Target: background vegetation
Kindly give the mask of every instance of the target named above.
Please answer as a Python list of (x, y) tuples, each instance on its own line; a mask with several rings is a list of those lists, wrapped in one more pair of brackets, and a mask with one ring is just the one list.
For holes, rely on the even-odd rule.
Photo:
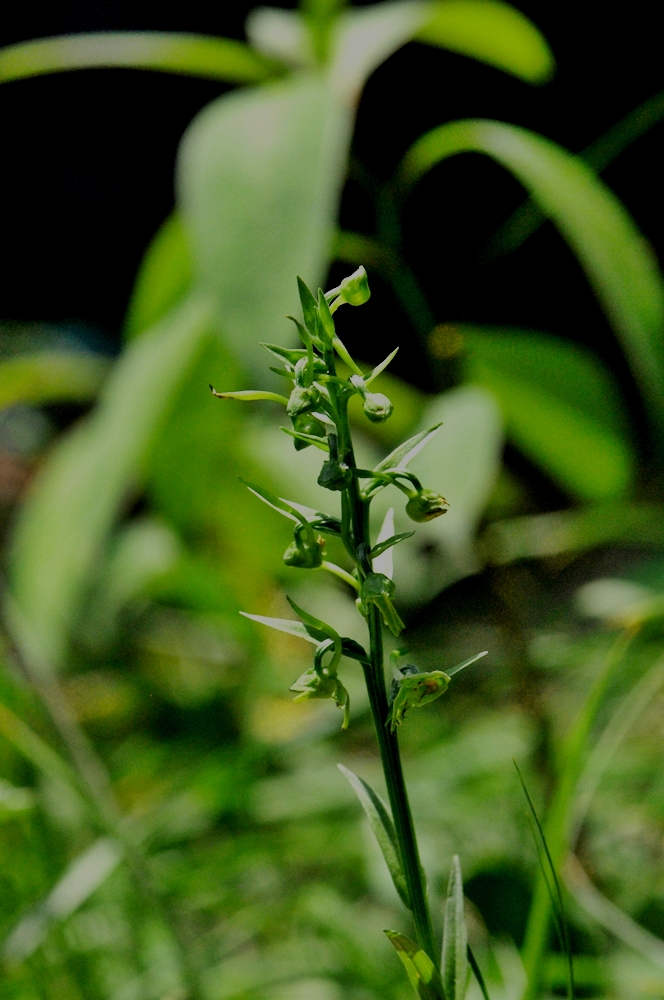
[[(520, 996), (529, 979), (539, 994), (565, 993), (564, 962), (545, 932), (536, 861), (512, 760), (517, 760), (548, 822), (550, 841), (566, 879), (580, 996), (661, 996), (664, 992), (661, 743), (662, 439), (664, 424), (662, 275), (636, 224), (595, 171), (637, 155), (639, 172), (615, 175), (615, 186), (655, 245), (662, 238), (645, 192), (657, 160), (653, 137), (664, 106), (646, 73), (631, 105), (619, 100), (571, 137), (550, 128), (553, 57), (538, 30), (502, 5), (369, 6), (348, 15), (346, 56), (323, 7), (311, 6), (306, 24), (264, 12), (249, 23), (250, 48), (137, 37), (9, 48), (0, 54), (3, 100), (24, 90), (41, 112), (103, 79), (141, 94), (154, 78), (179, 131), (204, 104), (184, 135), (176, 164), (176, 212), (161, 226), (142, 261), (124, 319), (122, 350), (113, 345), (138, 245), (167, 213), (169, 150), (160, 147), (159, 197), (124, 244), (113, 238), (112, 286), (97, 255), (92, 293), (80, 286), (87, 246), (66, 264), (75, 272), (50, 300), (44, 291), (64, 266), (52, 222), (18, 221), (17, 253), (10, 254), (0, 369), (5, 628), (0, 705), (3, 997), (34, 998), (400, 998), (410, 990), (381, 931), (405, 917), (337, 762), (379, 785), (373, 733), (355, 666), (344, 667), (354, 711), (349, 732), (339, 735), (337, 712), (324, 702), (293, 706), (287, 688), (308, 664), (308, 651), (285, 635), (259, 636), (237, 611), (290, 616), (285, 591), (353, 635), (352, 601), (345, 589), (282, 566), (289, 530), (243, 493), (238, 474), (316, 507), (317, 455), (294, 452), (268, 409), (257, 417), (211, 399), (207, 382), (239, 390), (263, 375), (258, 340), (286, 341), (297, 272), (327, 287), (362, 261), (375, 294), (364, 310), (343, 320), (344, 338), (369, 365), (401, 345), (396, 374), (377, 383), (397, 404), (392, 422), (362, 429), (365, 461), (377, 460), (404, 435), (442, 419), (445, 430), (412, 467), (450, 500), (450, 511), (396, 551), (395, 566), (413, 653), (429, 668), (450, 666), (478, 648), (491, 651), (449, 694), (405, 723), (400, 733), (432, 894), (443, 894), (452, 854), (462, 855), (473, 942), (496, 997)], [(211, 78), (203, 82), (111, 69), (22, 79), (62, 67), (129, 64)], [(71, 128), (84, 165), (87, 142), (101, 143), (107, 116)], [(40, 144), (47, 197), (32, 185), (51, 213), (58, 165)], [(516, 128), (466, 117), (509, 120), (515, 92), (530, 94)], [(95, 184), (68, 168), (65, 187), (97, 197)], [(142, 195), (127, 181), (115, 198), (124, 210)], [(353, 123), (363, 81), (396, 49), (397, 54), (371, 78)], [(431, 89), (456, 92), (459, 115)], [(580, 160), (564, 148), (582, 149), (615, 124)]]

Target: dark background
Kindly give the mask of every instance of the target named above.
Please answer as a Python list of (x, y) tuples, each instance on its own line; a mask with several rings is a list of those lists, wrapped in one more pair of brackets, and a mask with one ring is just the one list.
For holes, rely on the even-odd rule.
[[(173, 205), (173, 163), (180, 135), (197, 111), (226, 88), (216, 84), (141, 71), (95, 70), (42, 77), (0, 86), (0, 108), (4, 153), (0, 162), (4, 257), (0, 298), (0, 318), (83, 323), (111, 344), (116, 343), (138, 262), (151, 236)], [(576, 152), (662, 87), (661, 36), (656, 4), (642, 2), (623, 7), (548, 2), (517, 4), (544, 32), (557, 56), (558, 70), (553, 82), (537, 89), (473, 61), (421, 45), (407, 45), (374, 74), (366, 89), (359, 112), (354, 152), (375, 175), (387, 177), (409, 144), (422, 132), (446, 120), (469, 116), (496, 118), (534, 129)], [(519, 185), (499, 167), (477, 154), (451, 159), (431, 173), (408, 203), (404, 224), (408, 259), (423, 282), (438, 322), (461, 320), (523, 325), (552, 331), (591, 345), (603, 355), (630, 391), (613, 338), (574, 260), (551, 226), (545, 226), (512, 256), (486, 267), (479, 262), (480, 251), (497, 227), (523, 199)], [(188, 30), (243, 38), (243, 19), (253, 4), (214, 5), (193, 0), (177, 9), (154, 3), (77, 0), (67, 3), (20, 5), (2, 28), (1, 44), (61, 33), (111, 29)], [(657, 126), (618, 158), (604, 175), (661, 255), (664, 247), (660, 193), (662, 126)], [(372, 212), (352, 184), (344, 200), (342, 223), (371, 233)], [(384, 339), (383, 325), (395, 317), (388, 289), (381, 289), (368, 339)], [(403, 358), (408, 376), (414, 367)]]

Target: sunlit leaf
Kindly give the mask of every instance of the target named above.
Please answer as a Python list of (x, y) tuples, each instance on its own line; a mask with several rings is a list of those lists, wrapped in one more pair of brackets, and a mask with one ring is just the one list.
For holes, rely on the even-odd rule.
[(274, 75), (275, 65), (242, 43), (234, 40), (202, 35), (171, 32), (101, 32), (74, 34), (19, 43), (0, 50), (0, 83), (68, 70), (101, 67), (123, 67), (154, 70), (236, 83), (254, 83), (263, 81)]
[(418, 945), (405, 935), (394, 931), (386, 930), (385, 933), (395, 949), (407, 973), (412, 986), (420, 1000), (446, 1000), (441, 979), (439, 974), (430, 958)]
[(553, 55), (542, 33), (516, 8), (496, 0), (443, 0), (430, 5), (433, 13), (415, 36), (416, 40), (426, 42), (474, 58), (512, 74), (530, 83), (539, 84), (547, 82), (553, 74), (555, 67)]
[(41, 649), (44, 667), (59, 667), (65, 651), (69, 627), (108, 534), (130, 490), (140, 478), (144, 462), (172, 402), (174, 390), (180, 385), (211, 328), (209, 303), (193, 298), (129, 347), (108, 378), (98, 407), (90, 419), (78, 425), (60, 441), (34, 482), (18, 521), (11, 552), (11, 589), (14, 600), (31, 631), (32, 641)]
[(454, 855), (450, 872), (445, 903), (442, 957), (442, 975), (446, 1000), (464, 1000), (467, 985), (468, 969), (467, 951), (468, 945), (464, 906), (463, 882), (460, 863), (458, 855)]
[[(303, 622), (296, 621), (263, 616), (246, 613), (241, 611), (240, 614), (247, 618), (274, 629), (306, 640), (316, 645), (322, 640), (311, 635)], [(327, 638), (324, 634), (321, 638)]]
[(393, 821), (383, 800), (367, 783), (341, 764), (337, 764), (338, 768), (353, 788), (363, 808), (372, 831), (382, 852), (395, 887), (405, 906), (410, 908), (407, 885), (399, 855), (398, 843)]
[(409, 150), (400, 169), (400, 183), (406, 188), (444, 158), (464, 152), (482, 152), (494, 158), (518, 178), (547, 216), (554, 222), (582, 265), (600, 303), (620, 340), (646, 400), (660, 445), (664, 448), (664, 284), (656, 261), (626, 209), (585, 163), (552, 142), (524, 129), (487, 120), (465, 120), (444, 125), (425, 134)]

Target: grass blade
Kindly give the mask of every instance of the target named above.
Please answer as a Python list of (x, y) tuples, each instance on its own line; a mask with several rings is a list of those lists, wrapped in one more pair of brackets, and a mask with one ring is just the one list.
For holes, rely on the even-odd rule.
[(414, 990), (421, 1000), (446, 1000), (441, 978), (430, 957), (413, 941), (404, 934), (386, 929), (385, 933), (395, 949), (407, 973)]
[(469, 944), (467, 950), (468, 963), (477, 981), (484, 1000), (490, 1000), (488, 992), (484, 978), (480, 968)]
[(568, 1000), (574, 1000), (574, 978), (573, 959), (564, 907), (560, 885), (543, 829), (518, 764), (514, 760), (514, 764), (527, 803), (541, 870), (549, 895), (553, 917), (561, 949), (567, 960), (567, 990)]
[(451, 867), (444, 912), (444, 924), (442, 958), (442, 974), (446, 1000), (464, 1000), (466, 990), (468, 959), (468, 946), (464, 907), (463, 881), (459, 857), (454, 855)]

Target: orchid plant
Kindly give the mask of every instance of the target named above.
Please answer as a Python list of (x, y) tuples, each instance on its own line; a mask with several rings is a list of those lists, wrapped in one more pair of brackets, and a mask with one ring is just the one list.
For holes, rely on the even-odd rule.
[[(369, 388), (396, 355), (396, 350), (369, 373), (364, 373), (337, 334), (334, 315), (342, 305), (361, 306), (371, 297), (365, 269), (361, 266), (340, 285), (315, 297), (301, 278), (297, 278), (304, 322), (292, 317), (303, 346), (297, 349), (262, 344), (283, 366), (271, 369), (289, 382), (289, 396), (269, 391), (212, 392), (221, 399), (268, 400), (283, 404), (292, 426), (281, 428), (292, 437), (296, 451), (312, 446), (326, 453), (317, 483), (341, 498), (340, 518), (278, 497), (258, 485), (245, 483), (253, 494), (294, 522), (293, 539), (283, 556), (286, 565), (306, 570), (325, 569), (343, 580), (355, 592), (357, 609), (366, 621), (369, 637), (368, 650), (287, 598), (299, 621), (246, 614), (261, 624), (302, 638), (316, 645), (312, 665), (291, 686), (296, 702), (312, 699), (332, 699), (343, 712), (343, 730), (350, 721), (350, 697), (337, 672), (342, 656), (357, 661), (363, 669), (391, 809), (367, 783), (340, 764), (339, 768), (355, 790), (380, 847), (401, 900), (412, 913), (416, 940), (396, 931), (386, 931), (418, 995), (425, 1000), (462, 1000), (466, 990), (469, 962), (485, 995), (483, 977), (467, 944), (461, 870), (458, 856), (453, 860), (445, 908), (442, 956), (436, 943), (426, 885), (400, 757), (398, 730), (411, 710), (431, 703), (447, 690), (453, 675), (486, 654), (484, 650), (447, 671), (425, 671), (410, 663), (401, 664), (409, 649), (403, 644), (391, 653), (392, 679), (386, 686), (383, 628), (401, 640), (405, 627), (394, 604), (395, 586), (390, 573), (391, 549), (414, 532), (394, 533), (393, 509), (389, 511), (377, 536), (372, 542), (371, 502), (384, 488), (395, 487), (407, 496), (406, 514), (419, 524), (444, 515), (449, 505), (443, 496), (427, 488), (408, 469), (409, 462), (438, 431), (440, 424), (424, 430), (397, 447), (372, 470), (357, 467), (348, 413), (349, 399), (358, 394), (367, 420), (376, 423), (389, 419), (394, 408), (389, 398)], [(338, 536), (352, 565), (350, 572), (326, 559), (325, 536)], [(344, 378), (337, 370), (337, 356), (351, 374)]]

